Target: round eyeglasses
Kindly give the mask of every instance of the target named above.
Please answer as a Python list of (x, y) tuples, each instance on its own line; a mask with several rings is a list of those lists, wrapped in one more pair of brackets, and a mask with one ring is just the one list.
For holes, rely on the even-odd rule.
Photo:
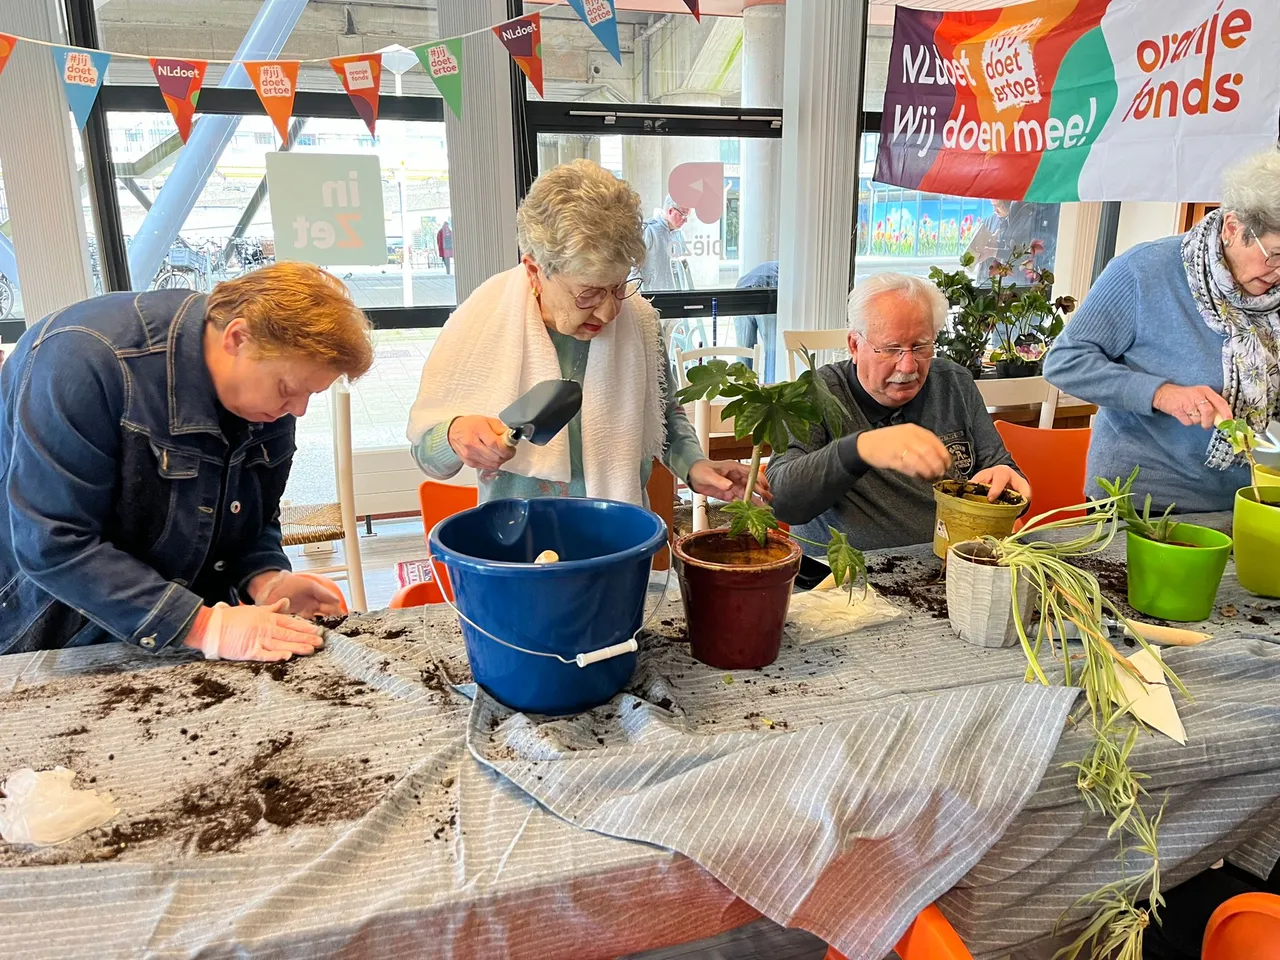
[(581, 309), (590, 309), (600, 305), (610, 294), (620, 301), (625, 300), (639, 292), (643, 282), (641, 278), (633, 275), (613, 288), (591, 287), (586, 288), (575, 296), (575, 305)]

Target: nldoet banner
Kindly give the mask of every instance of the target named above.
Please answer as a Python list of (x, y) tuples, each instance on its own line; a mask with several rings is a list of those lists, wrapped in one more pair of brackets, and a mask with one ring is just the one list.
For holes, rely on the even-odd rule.
[(1275, 146), (1280, 126), (1280, 0), (1037, 0), (1000, 9), (947, 13), (897, 7), (875, 179), (928, 192), (987, 198), (1049, 202), (1096, 200), (1212, 201), (1218, 199), (1222, 170), (1247, 154)]

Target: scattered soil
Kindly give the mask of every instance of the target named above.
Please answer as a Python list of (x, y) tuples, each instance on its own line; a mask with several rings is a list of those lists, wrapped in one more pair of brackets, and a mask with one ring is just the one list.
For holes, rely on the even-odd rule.
[(203, 676), (193, 681), (192, 694), (202, 702), (199, 709), (207, 709), (235, 696), (238, 691), (234, 688), (223, 682), (210, 676)]
[(1168, 621), (1150, 617), (1139, 613), (1129, 606), (1127, 599), (1128, 594), (1127, 571), (1124, 561), (1095, 556), (1086, 556), (1069, 559), (1071, 564), (1094, 575), (1097, 579), (1102, 593), (1109, 600), (1127, 617), (1158, 625), (1169, 625)]
[(60, 738), (66, 738), (79, 736), (89, 733), (88, 727), (82, 725), (76, 728), (70, 729), (56, 734), (53, 736)]
[(103, 690), (103, 697), (99, 703), (96, 718), (102, 720), (117, 708), (123, 708), (132, 713), (138, 713), (152, 702), (153, 698), (166, 692), (161, 686), (135, 678), (114, 682)]
[(255, 676), (266, 674), (273, 680), (280, 682), (284, 681), (289, 675), (293, 660), (270, 662), (252, 662), (247, 665), (247, 669)]
[[(984, 484), (951, 480), (945, 480), (936, 485), (944, 494), (960, 498), (990, 503), (988, 499), (990, 487)], [(993, 503), (1012, 506), (1021, 506), (1026, 504), (1026, 499), (1021, 495), (1007, 487)]]
[(1269, 621), (1264, 617), (1256, 615), (1249, 615), (1247, 619), (1251, 624), (1265, 626), (1269, 626)]
[(941, 561), (931, 557), (926, 560), (909, 557), (876, 557), (868, 563), (868, 579), (872, 587), (883, 596), (901, 600), (937, 619), (947, 619), (946, 583), (940, 579), (942, 571)]

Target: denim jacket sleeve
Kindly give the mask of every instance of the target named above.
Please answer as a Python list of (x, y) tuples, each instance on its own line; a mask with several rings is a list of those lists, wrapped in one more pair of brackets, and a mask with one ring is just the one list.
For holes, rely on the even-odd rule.
[(234, 563), (232, 582), (236, 584), (240, 596), (247, 601), (251, 599), (247, 591), (248, 584), (255, 577), (262, 573), (282, 570), (291, 572), (292, 566), (282, 548), (282, 533), (279, 521), (279, 506), (278, 501), (273, 505), (268, 505), (274, 510), (274, 519), (266, 524), (254, 548)]
[[(81, 613), (119, 639), (155, 652), (182, 636), (202, 601), (198, 595), (161, 577), (154, 569), (103, 539), (104, 524), (113, 503), (126, 376), (108, 342), (84, 329), (63, 329), (34, 347), (24, 386), (17, 391), (12, 456), (7, 481), (12, 539), (19, 569), (43, 590)], [(78, 353), (82, 359), (73, 365), (82, 375), (66, 376), (67, 360)]]

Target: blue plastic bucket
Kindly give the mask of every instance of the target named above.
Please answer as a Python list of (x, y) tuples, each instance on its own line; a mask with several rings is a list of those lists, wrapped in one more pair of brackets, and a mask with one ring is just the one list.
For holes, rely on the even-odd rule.
[[(652, 558), (666, 543), (665, 523), (651, 511), (625, 503), (594, 499), (546, 498), (529, 500), (494, 500), (437, 523), (429, 538), (432, 555), (445, 563), (459, 612), (478, 627), (513, 646), (570, 659), (629, 640), (641, 626)], [(500, 702), (517, 711), (556, 715), (577, 713), (609, 701), (626, 685), (637, 664), (634, 652), (583, 665), (517, 650), (491, 639), (463, 620), (460, 624), (475, 681)], [(535, 566), (532, 561), (545, 550), (556, 551), (558, 563)]]

